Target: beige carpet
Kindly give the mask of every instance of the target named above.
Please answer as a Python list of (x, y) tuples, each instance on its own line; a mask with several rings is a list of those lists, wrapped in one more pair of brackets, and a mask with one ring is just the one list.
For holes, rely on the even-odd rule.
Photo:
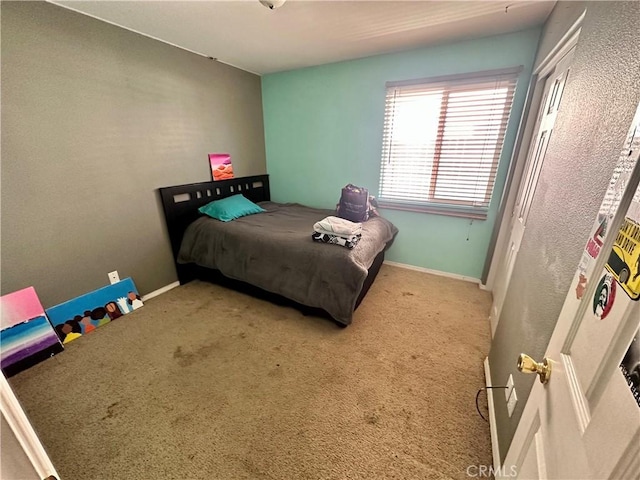
[(484, 385), (482, 362), (488, 351), (490, 295), (471, 284), (384, 265), (350, 327), (343, 330), (329, 320), (304, 316), (295, 309), (279, 306), (207, 283), (193, 282), (147, 302), (143, 308), (69, 344), (66, 351), (12, 378), (11, 383), (63, 479), (416, 479), (465, 478), (468, 465), (491, 465), (489, 425), (478, 416), (474, 404), (475, 392)]

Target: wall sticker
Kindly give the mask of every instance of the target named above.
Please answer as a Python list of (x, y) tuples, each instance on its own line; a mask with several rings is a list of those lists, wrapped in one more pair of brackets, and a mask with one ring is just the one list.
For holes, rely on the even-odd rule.
[[(620, 285), (623, 290), (632, 300), (636, 300), (640, 299), (640, 215), (636, 217), (627, 216), (617, 235), (615, 242), (607, 262), (606, 267)], [(636, 209), (640, 214), (640, 202), (637, 202), (637, 209), (634, 204), (631, 205), (628, 215), (635, 213)], [(640, 197), (640, 188), (635, 197)]]
[(615, 300), (616, 292), (616, 283), (611, 275), (605, 274), (601, 279), (595, 291), (593, 302), (593, 311), (596, 316), (602, 320), (604, 320), (610, 312)]
[[(576, 298), (581, 300), (587, 287), (590, 275), (597, 275), (593, 270), (596, 260), (601, 252), (607, 234), (616, 234), (615, 242), (611, 251), (606, 253), (607, 257), (606, 272), (632, 300), (640, 300), (640, 186), (636, 191), (626, 215), (626, 218), (618, 232), (610, 232), (609, 228), (631, 179), (631, 175), (640, 157), (640, 105), (639, 105), (613, 172), (606, 192), (578, 266), (578, 274), (575, 287)], [(596, 314), (600, 319), (605, 317)], [(605, 277), (601, 277), (601, 284)], [(599, 285), (597, 291), (601, 291)]]
[(620, 368), (639, 407), (640, 407), (640, 330), (638, 330), (635, 335), (620, 365)]

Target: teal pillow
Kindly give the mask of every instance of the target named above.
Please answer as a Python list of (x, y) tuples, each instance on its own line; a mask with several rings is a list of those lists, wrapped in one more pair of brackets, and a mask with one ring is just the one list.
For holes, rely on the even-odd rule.
[(221, 221), (226, 222), (245, 216), (267, 211), (246, 198), (241, 194), (238, 194), (219, 200), (214, 201), (199, 208), (199, 212)]

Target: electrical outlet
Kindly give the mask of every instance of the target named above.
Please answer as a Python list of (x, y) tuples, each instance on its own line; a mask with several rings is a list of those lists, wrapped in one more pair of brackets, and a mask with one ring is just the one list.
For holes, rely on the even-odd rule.
[(505, 395), (505, 400), (508, 402), (514, 387), (514, 382), (512, 374), (511, 373), (506, 384)]
[(117, 271), (113, 271), (113, 272), (108, 273), (108, 276), (111, 284), (114, 284), (120, 281), (119, 275)]
[(508, 416), (511, 417), (517, 403), (517, 395), (515, 390), (514, 387), (511, 391), (511, 394), (507, 402)]

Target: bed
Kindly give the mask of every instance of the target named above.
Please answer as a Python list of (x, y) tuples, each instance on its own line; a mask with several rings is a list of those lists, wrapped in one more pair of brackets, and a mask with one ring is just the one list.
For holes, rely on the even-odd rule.
[[(367, 293), (384, 259), (384, 254), (398, 231), (392, 224), (383, 218), (375, 217), (364, 223), (362, 239), (354, 249), (315, 242), (310, 238), (314, 223), (335, 212), (293, 204), (283, 204), (270, 201), (269, 180), (267, 174), (213, 182), (207, 182), (161, 188), (160, 193), (178, 276), (181, 284), (196, 278), (216, 282), (279, 302), (286, 298), (307, 313), (326, 313), (339, 324), (345, 326), (351, 323), (354, 311)], [(197, 209), (208, 202), (240, 193), (267, 211), (228, 222), (221, 222), (200, 214)]]

